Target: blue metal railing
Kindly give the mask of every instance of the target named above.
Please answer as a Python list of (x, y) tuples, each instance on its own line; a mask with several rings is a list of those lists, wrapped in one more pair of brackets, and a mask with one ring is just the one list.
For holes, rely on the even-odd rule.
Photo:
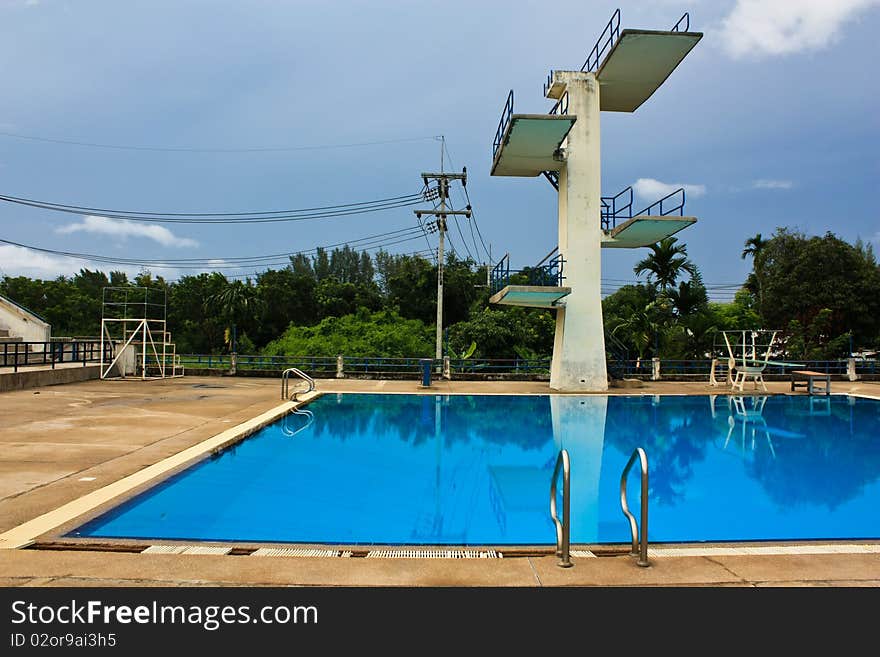
[[(88, 363), (96, 363), (101, 361), (102, 347), (101, 339), (93, 340), (34, 342), (10, 342), (0, 343), (0, 367), (12, 367), (15, 373), (19, 367), (48, 365), (54, 369), (56, 364), (67, 363), (82, 363), (83, 367)], [(113, 344), (109, 341), (104, 341), (103, 346), (104, 360), (108, 363), (113, 359)]]
[(548, 114), (553, 115), (564, 115), (568, 114), (569, 106), (569, 95), (566, 90), (559, 99), (549, 111)]
[[(671, 30), (671, 32), (688, 32), (689, 28), (689, 13), (685, 12)], [(684, 22), (684, 27), (681, 26), (682, 22)]]
[(614, 196), (601, 198), (601, 222), (603, 230), (610, 230), (615, 227), (618, 219), (628, 219), (632, 217), (633, 190), (631, 186), (629, 186)]
[(618, 7), (615, 11), (580, 70), (586, 72), (590, 72), (598, 70), (602, 56), (616, 41), (619, 37), (620, 25), (620, 10)]
[[(337, 366), (337, 357), (313, 357), (246, 355), (237, 355), (237, 370), (276, 371), (295, 366), (312, 376), (335, 377)], [(454, 373), (543, 375), (549, 373), (550, 357), (527, 359), (518, 358), (510, 359), (480, 358), (450, 359), (450, 371)], [(411, 375), (415, 379), (421, 375), (420, 357), (376, 357), (344, 356), (344, 375)], [(608, 354), (608, 371), (617, 377), (651, 377), (653, 373), (652, 358), (636, 359), (629, 357), (625, 345), (618, 340), (606, 336), (606, 350)], [(661, 379), (671, 377), (708, 378), (711, 367), (711, 359), (661, 359)], [(184, 354), (178, 356), (180, 364), (186, 366), (188, 372), (200, 369), (229, 369), (230, 355)], [(808, 369), (842, 377), (847, 375), (847, 359), (814, 361), (797, 359)], [(75, 354), (68, 348), (63, 357), (65, 362), (93, 362), (99, 359), (99, 345), (80, 343)], [(880, 360), (856, 361), (856, 373), (860, 375), (880, 375)], [(791, 368), (769, 364), (764, 371), (765, 376), (788, 377)], [(42, 362), (43, 354), (32, 354), (29, 364), (36, 365)], [(156, 362), (154, 358), (147, 356), (148, 367)], [(443, 361), (434, 359), (433, 367), (440, 367)], [(46, 364), (51, 363), (51, 352), (46, 352)], [(61, 362), (60, 351), (55, 362)], [(3, 361), (0, 352), (0, 366)], [(104, 354), (106, 359), (112, 354)]]
[(493, 161), (496, 154), (501, 145), (505, 131), (513, 113), (513, 98), (514, 100), (513, 90), (511, 89), (505, 103), (493, 143)]
[(490, 281), (490, 288), (491, 294), (495, 294), (508, 284), (510, 277), (510, 268), (509, 253), (504, 255), (493, 268), (491, 272)]
[(670, 215), (676, 213), (683, 217), (683, 210), (685, 203), (685, 191), (682, 187), (678, 189), (640, 211), (635, 213), (633, 216), (643, 216), (647, 215), (660, 216)]
[(535, 266), (516, 270), (510, 270), (509, 254), (505, 255), (492, 270), (490, 278), (490, 286), (491, 294), (495, 294), (511, 283), (512, 276), (519, 276), (523, 278), (521, 284), (536, 286), (561, 286), (564, 279), (564, 260), (561, 254), (552, 255), (558, 250), (558, 246), (551, 253)]

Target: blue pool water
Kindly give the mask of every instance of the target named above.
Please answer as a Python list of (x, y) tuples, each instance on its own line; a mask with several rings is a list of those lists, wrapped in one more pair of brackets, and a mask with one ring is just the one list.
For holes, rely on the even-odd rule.
[[(315, 421), (306, 427), (306, 417), (290, 416), (217, 455), (199, 463), (80, 527), (71, 536), (365, 544), (553, 544), (555, 535), (548, 513), (549, 481), (559, 448), (565, 447), (571, 455), (572, 541), (578, 543), (627, 543), (629, 528), (619, 508), (619, 477), (634, 447), (644, 446), (650, 463), (650, 541), (658, 542), (787, 539), (880, 538), (880, 401), (852, 397), (538, 396), (454, 396), (330, 394), (307, 405)], [(638, 509), (638, 469), (630, 477), (630, 506)]]

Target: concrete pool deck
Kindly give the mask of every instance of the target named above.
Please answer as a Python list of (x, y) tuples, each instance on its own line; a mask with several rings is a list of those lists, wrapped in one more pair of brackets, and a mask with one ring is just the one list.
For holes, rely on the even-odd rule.
[[(58, 544), (59, 549), (0, 549), (0, 585), (108, 586), (113, 585), (283, 585), (544, 586), (548, 585), (797, 586), (880, 586), (880, 549), (875, 541), (847, 541), (839, 553), (809, 554), (809, 545), (775, 554), (737, 554), (714, 550), (657, 552), (649, 569), (640, 568), (620, 552), (596, 558), (575, 558), (575, 569), (558, 569), (552, 555), (535, 554), (494, 559), (385, 559), (298, 557), (256, 557), (247, 555), (145, 554), (121, 551), (107, 545), (83, 549)], [(13, 529), (279, 407), (279, 382), (274, 379), (190, 376), (162, 381), (90, 381), (0, 394), (0, 534)], [(426, 390), (415, 381), (318, 380), (320, 392), (388, 392), (549, 394), (547, 382), (502, 382), (438, 381)], [(608, 394), (725, 394), (727, 389), (710, 387), (704, 382), (647, 382), (638, 389), (612, 389)], [(880, 382), (833, 382), (832, 390), (880, 398)], [(771, 393), (789, 393), (789, 382), (767, 382)]]

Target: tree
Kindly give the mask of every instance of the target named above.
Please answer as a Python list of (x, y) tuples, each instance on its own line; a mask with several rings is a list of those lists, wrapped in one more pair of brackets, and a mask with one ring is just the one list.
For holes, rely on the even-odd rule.
[(761, 257), (764, 301), (760, 309), (766, 324), (771, 328), (783, 328), (796, 319), (806, 335), (805, 347), (831, 344), (837, 337), (851, 333), (856, 346), (874, 344), (880, 332), (880, 270), (870, 250), (851, 245), (829, 232), (822, 236), (808, 237), (801, 233), (779, 228), (764, 247)]
[(207, 299), (205, 303), (205, 308), (217, 311), (226, 324), (227, 328), (224, 341), (228, 344), (230, 352), (236, 352), (235, 336), (237, 331), (251, 325), (258, 316), (262, 305), (254, 287), (248, 278), (247, 282), (239, 280), (230, 281), (218, 292)]
[(750, 256), (753, 258), (753, 273), (747, 283), (747, 287), (753, 290), (758, 300), (759, 310), (763, 305), (763, 270), (764, 252), (769, 240), (762, 239), (762, 233), (757, 233), (756, 235), (745, 240), (743, 250), (740, 256), (743, 260)]
[(647, 271), (650, 281), (664, 292), (669, 288), (675, 285), (682, 272), (686, 272), (693, 276), (696, 272), (696, 267), (687, 257), (687, 249), (685, 244), (677, 244), (677, 237), (668, 237), (650, 246), (651, 253), (635, 265), (633, 271), (638, 276)]

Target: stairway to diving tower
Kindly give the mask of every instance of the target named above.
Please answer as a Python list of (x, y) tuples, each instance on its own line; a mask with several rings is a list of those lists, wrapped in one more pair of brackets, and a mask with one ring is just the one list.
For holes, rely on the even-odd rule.
[(509, 92), (493, 142), (491, 176), (546, 177), (558, 192), (558, 239), (556, 248), (536, 266), (511, 271), (509, 253), (496, 264), (491, 275), (492, 304), (556, 309), (556, 327), (550, 384), (551, 389), (566, 392), (591, 392), (608, 390), (601, 302), (601, 248), (643, 248), (674, 234), (698, 221), (685, 213), (685, 191), (680, 189), (635, 213), (631, 186), (613, 196), (601, 196), (600, 112), (633, 112), (651, 97), (704, 35), (690, 31), (688, 12), (668, 31), (632, 29), (620, 30), (620, 10), (616, 10), (580, 70), (552, 70), (544, 86), (544, 96), (557, 101), (547, 114), (514, 114), (514, 91)]

